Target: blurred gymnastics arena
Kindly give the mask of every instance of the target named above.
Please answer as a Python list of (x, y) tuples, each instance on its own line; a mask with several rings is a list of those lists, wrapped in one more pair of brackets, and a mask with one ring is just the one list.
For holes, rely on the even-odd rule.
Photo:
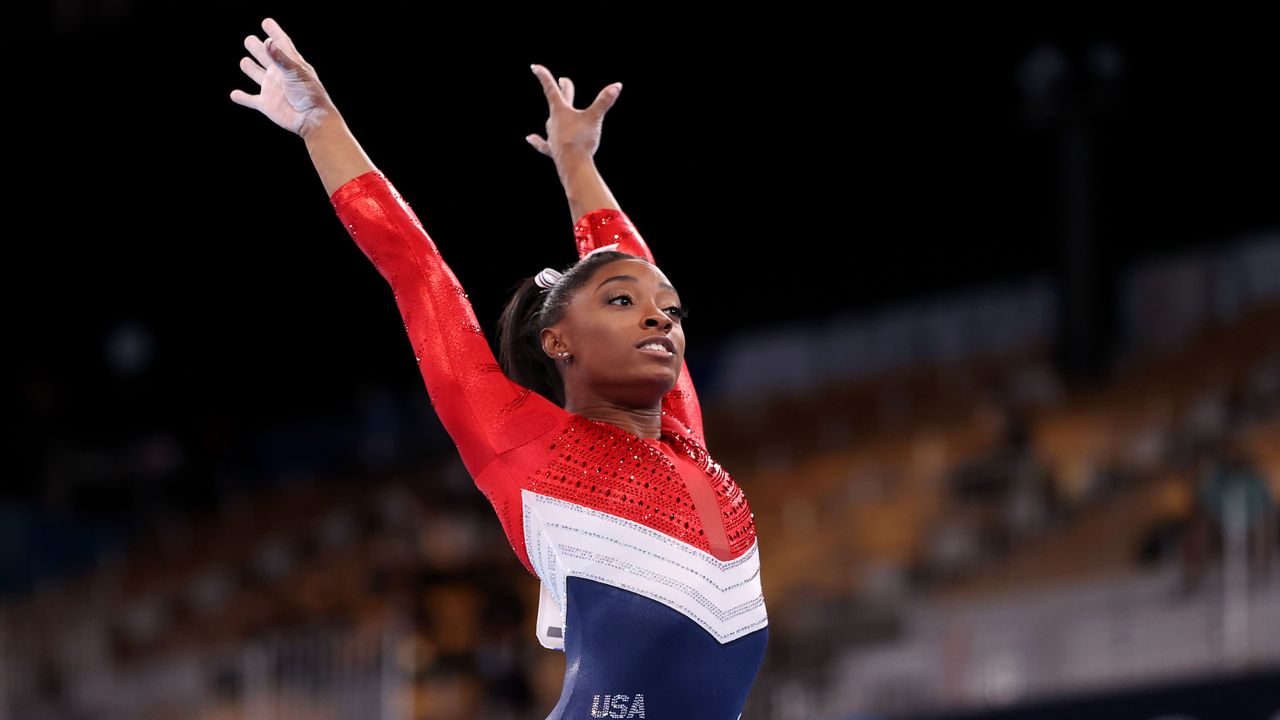
[(770, 627), (768, 650), (742, 716), (745, 720), (1280, 720), (1280, 66), (1272, 22), (1240, 15), (1133, 22), (1036, 22), (975, 15), (856, 19), (777, 8), (698, 18), (639, 5), (577, 17), (567, 8), (500, 20), (495, 9), (228, 3), (173, 9), (137, 0), (61, 0), (48, 6), (46, 42), (12, 73), (21, 134), (41, 159), (14, 172), (20, 190), (12, 271), (11, 465), (0, 488), (0, 720), (383, 720), (544, 719), (559, 696), (566, 657), (536, 642), (539, 584), (520, 564), (431, 407), (390, 291), (337, 222), (300, 141), (226, 96), (250, 84), (236, 65), (264, 13), (287, 27), (373, 158), (412, 204), (465, 288), (490, 340), (508, 287), (519, 278), (575, 260), (564, 199), (550, 163), (523, 142), (547, 117), (529, 62), (574, 78), (583, 97), (618, 79), (627, 87), (607, 121), (598, 164), (689, 307), (687, 361), (702, 402), (708, 447), (744, 490), (755, 514)]

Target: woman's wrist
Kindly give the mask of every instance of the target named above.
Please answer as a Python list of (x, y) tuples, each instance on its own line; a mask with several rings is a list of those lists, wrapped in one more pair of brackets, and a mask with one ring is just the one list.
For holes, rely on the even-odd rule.
[(568, 177), (585, 172), (595, 172), (594, 158), (592, 153), (582, 148), (569, 147), (560, 149), (552, 154), (559, 175), (563, 181)]
[(592, 155), (586, 154), (581, 156), (558, 158), (556, 164), (569, 207), (574, 223), (587, 212), (601, 208), (619, 209), (617, 202), (596, 167)]
[(298, 135), (305, 141), (309, 142), (326, 135), (344, 131), (345, 122), (334, 105), (327, 103), (310, 110), (298, 131)]
[(371, 170), (376, 169), (346, 125), (340, 114), (330, 107), (309, 118), (304, 131), (300, 131), (313, 164), (321, 179), (327, 194), (331, 197), (336, 190), (348, 181)]

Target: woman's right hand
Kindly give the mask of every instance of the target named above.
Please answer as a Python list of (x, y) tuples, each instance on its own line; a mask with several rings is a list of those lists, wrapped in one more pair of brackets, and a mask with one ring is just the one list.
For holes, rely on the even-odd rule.
[(314, 69), (300, 55), (289, 37), (274, 19), (266, 18), (261, 24), (267, 35), (265, 42), (254, 35), (245, 37), (244, 44), (252, 57), (242, 57), (240, 67), (260, 88), (260, 93), (252, 95), (238, 89), (231, 91), (230, 98), (233, 102), (259, 111), (283, 128), (304, 137), (309, 129), (319, 125), (322, 118), (335, 112), (332, 104)]

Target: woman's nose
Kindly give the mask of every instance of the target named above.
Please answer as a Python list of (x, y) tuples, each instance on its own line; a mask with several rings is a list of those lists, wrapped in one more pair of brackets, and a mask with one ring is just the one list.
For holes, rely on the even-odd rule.
[(646, 327), (670, 326), (672, 320), (659, 308), (654, 307), (645, 318), (644, 323)]

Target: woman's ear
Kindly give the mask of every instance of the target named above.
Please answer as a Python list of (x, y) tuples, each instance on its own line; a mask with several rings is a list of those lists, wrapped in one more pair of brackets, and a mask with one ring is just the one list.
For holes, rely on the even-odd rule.
[(562, 340), (559, 333), (555, 327), (542, 329), (540, 335), (540, 341), (545, 354), (554, 360), (562, 358), (560, 353), (569, 351), (567, 347)]

